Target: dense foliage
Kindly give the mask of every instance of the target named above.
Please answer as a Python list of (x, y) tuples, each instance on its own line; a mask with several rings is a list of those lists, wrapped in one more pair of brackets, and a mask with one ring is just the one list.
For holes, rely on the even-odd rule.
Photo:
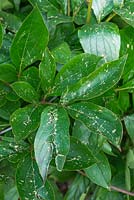
[(0, 123), (0, 200), (7, 200), (87, 200), (130, 200), (134, 199), (134, 150), (134, 27), (134, 0), (95, 0), (91, 1), (79, 0), (0, 0)]

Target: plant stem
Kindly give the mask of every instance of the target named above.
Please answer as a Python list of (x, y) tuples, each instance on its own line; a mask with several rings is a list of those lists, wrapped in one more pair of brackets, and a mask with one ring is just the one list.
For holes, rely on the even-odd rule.
[(0, 135), (1, 135), (13, 129), (11, 128), (13, 127), (8, 127), (10, 128), (5, 129), (1, 131), (0, 130)]
[(111, 20), (115, 15), (116, 17), (116, 13), (111, 13), (106, 20), (106, 22), (112, 21)]
[(67, 4), (68, 11), (66, 12), (68, 12), (68, 16), (70, 16), (70, 0), (68, 0), (68, 4), (67, 2), (68, 6)]
[(134, 196), (134, 192), (130, 192), (126, 190), (119, 188), (115, 186), (110, 186), (110, 189), (116, 191), (130, 196)]
[(88, 5), (87, 18), (86, 23), (89, 24), (90, 22), (91, 16), (91, 12), (92, 4), (93, 0), (87, 0)]

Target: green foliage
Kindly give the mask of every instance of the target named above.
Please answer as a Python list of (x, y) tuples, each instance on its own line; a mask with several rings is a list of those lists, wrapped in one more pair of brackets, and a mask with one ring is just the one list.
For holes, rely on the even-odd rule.
[(89, 199), (96, 200), (132, 200), (134, 195), (134, 188), (134, 106), (134, 0), (113, 0), (103, 1), (95, 0), (91, 1), (73, 0), (0, 0), (0, 7), (0, 172), (0, 200), (7, 200), (64, 200), (85, 200)]

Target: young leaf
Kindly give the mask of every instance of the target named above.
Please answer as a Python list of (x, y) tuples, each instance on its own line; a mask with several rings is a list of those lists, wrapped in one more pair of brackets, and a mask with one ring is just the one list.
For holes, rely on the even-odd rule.
[(54, 86), (53, 91), (53, 93), (57, 95), (61, 95), (62, 92), (68, 87), (75, 84), (76, 83), (82, 78), (89, 75), (89, 74), (95, 70), (97, 64), (100, 60), (101, 58), (94, 55), (92, 55), (84, 53), (84, 54), (77, 55), (64, 65), (56, 77)]
[(51, 54), (49, 50), (47, 48), (44, 53), (44, 57), (43, 57), (42, 61), (39, 66), (39, 75), (41, 79), (41, 84), (42, 88), (45, 93), (48, 92), (49, 92), (49, 91), (53, 84), (53, 82), (55, 75), (56, 70), (56, 66), (54, 58)]
[(78, 170), (86, 168), (90, 166), (94, 163), (96, 162), (96, 158), (94, 156), (91, 152), (89, 148), (84, 144), (82, 143), (77, 139), (73, 137), (71, 137), (70, 140), (70, 150), (66, 158), (66, 161), (64, 167), (65, 170), (69, 170), (73, 171), (74, 170)]
[(114, 9), (114, 12), (120, 16), (124, 21), (133, 27), (134, 27), (134, 1), (132, 0), (125, 0), (124, 6), (119, 9), (120, 8)]
[(16, 140), (19, 141), (26, 138), (27, 136), (38, 128), (40, 120), (40, 115), (42, 111), (42, 107), (36, 107), (32, 105), (28, 105), (30, 106), (25, 106), (27, 107), (17, 109), (11, 116), (10, 121), (12, 127), (13, 133), (15, 137)]
[(28, 82), (22, 81), (17, 81), (19, 82), (14, 82), (11, 86), (13, 90), (14, 90), (17, 95), (25, 101), (30, 103), (34, 103), (38, 102), (39, 98), (38, 95), (35, 90)]
[(0, 46), (1, 48), (3, 37), (3, 30), (1, 22), (0, 24)]
[(13, 65), (9, 64), (0, 64), (0, 80), (5, 82), (9, 82), (9, 83), (17, 80), (17, 74), (16, 70)]
[(11, 49), (11, 58), (13, 62), (19, 70), (20, 73), (25, 67), (42, 58), (42, 55), (48, 42), (48, 32), (40, 12), (36, 6), (33, 10), (24, 21), (17, 33), (12, 44)]
[(36, 135), (34, 145), (35, 155), (37, 163), (39, 167), (40, 173), (43, 179), (45, 179), (49, 165), (50, 162), (52, 158), (53, 148), (55, 145), (56, 152), (56, 156), (55, 161), (57, 169), (57, 170), (61, 171), (64, 165), (65, 160), (69, 150), (70, 145), (69, 136), (69, 123), (68, 116), (66, 112), (63, 108), (58, 108), (55, 106), (50, 106), (45, 108), (41, 115), (41, 121), (40, 126)]
[(73, 118), (78, 120), (84, 123), (87, 128), (95, 133), (101, 134), (105, 136), (112, 144), (118, 147), (121, 141), (122, 137), (122, 126), (120, 121), (116, 116), (116, 115), (109, 110), (103, 107), (96, 105), (92, 103), (86, 102), (82, 102), (80, 103), (76, 103), (69, 106), (67, 108), (69, 112), (69, 113)]
[(113, 61), (110, 63), (106, 63), (99, 68), (97, 69), (88, 76), (83, 78), (73, 86), (68, 88), (63, 94), (61, 98), (61, 102), (64, 103), (66, 103), (79, 100), (85, 100), (94, 98), (101, 95), (107, 91), (111, 88), (120, 80), (124, 67), (126, 60), (127, 57), (125, 55), (123, 58), (122, 56), (119, 60)]
[(86, 169), (85, 170), (86, 174), (89, 178), (90, 180), (96, 184), (105, 188), (109, 189), (109, 185), (111, 180), (111, 171), (109, 163), (107, 157), (102, 153), (101, 153), (96, 156), (98, 160), (99, 161), (90, 167)]
[(104, 23), (89, 25), (85, 25), (79, 30), (78, 34), (80, 41), (81, 44), (84, 50), (84, 52), (92, 54), (99, 56), (104, 57), (105, 61), (110, 61), (115, 60), (119, 58), (120, 44), (120, 36), (118, 27), (115, 24), (107, 22), (102, 22)]
[(102, 22), (100, 21), (105, 17), (112, 11), (113, 7), (113, 0), (106, 0), (108, 1), (104, 0), (101, 0), (101, 3), (100, 0), (93, 0), (93, 2), (92, 7), (96, 17), (98, 21), (98, 22)]
[(31, 200), (35, 200), (39, 199), (44, 200), (55, 200), (55, 198), (53, 190), (49, 182), (47, 180), (44, 186), (44, 184), (40, 176), (37, 165), (33, 158), (32, 159), (30, 155), (25, 155), (25, 156), (22, 161), (21, 161), (17, 167), (16, 177), (16, 181), (17, 187), (21, 200), (27, 200), (25, 199)]

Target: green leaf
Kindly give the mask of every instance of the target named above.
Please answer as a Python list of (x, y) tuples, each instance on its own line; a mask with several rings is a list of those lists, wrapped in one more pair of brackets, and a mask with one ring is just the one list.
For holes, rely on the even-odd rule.
[(77, 139), (73, 137), (71, 137), (70, 140), (70, 150), (66, 158), (66, 161), (64, 167), (65, 170), (72, 170), (70, 171), (78, 170), (86, 168), (90, 166), (95, 162), (96, 162), (96, 158), (94, 156), (91, 152), (91, 151), (86, 145), (82, 143)]
[(11, 31), (16, 33), (20, 27), (22, 23), (20, 18), (13, 14), (7, 12), (1, 11), (0, 10), (0, 15), (3, 20), (3, 23), (6, 25), (7, 29)]
[(55, 48), (52, 50), (52, 53), (54, 57), (56, 62), (62, 64), (64, 64), (68, 62), (69, 59), (70, 61), (71, 55), (71, 51), (67, 43), (65, 42), (63, 42), (63, 43), (59, 45)]
[(30, 83), (28, 84), (32, 84), (30, 85), (36, 89), (38, 89), (40, 84), (39, 71), (37, 67), (32, 66), (32, 67), (29, 68), (23, 71), (19, 79), (19, 81), (24, 81)]
[[(105, 61), (110, 61), (115, 60), (119, 58), (120, 44), (120, 36), (118, 27), (114, 24), (109, 22), (102, 22), (104, 23), (89, 25), (84, 25), (78, 32), (78, 37), (79, 35), (80, 42), (83, 48), (84, 52), (92, 54), (103, 57)], [(110, 40), (110, 44), (109, 42)]]
[(11, 47), (11, 58), (13, 62), (16, 66), (20, 73), (25, 67), (26, 67), (36, 61), (41, 59), (42, 57), (42, 55), (48, 42), (48, 32), (40, 12), (39, 12), (38, 8), (35, 7), (33, 10), (24, 21), (22, 25), (18, 31), (15, 37)]
[(3, 37), (3, 30), (1, 22), (0, 24), (0, 48), (1, 48)]
[(62, 92), (68, 87), (75, 84), (76, 83), (82, 78), (88, 75), (93, 71), (95, 70), (96, 66), (100, 60), (101, 58), (94, 55), (87, 54), (85, 53), (86, 54), (81, 54), (76, 56), (64, 65), (56, 77), (54, 86), (53, 91), (53, 93), (57, 95), (61, 95)]
[(130, 137), (133, 142), (134, 138), (134, 114), (126, 116), (125, 115), (124, 120), (125, 126)]
[(93, 0), (93, 2), (92, 7), (96, 17), (98, 21), (98, 22), (102, 22), (100, 21), (105, 17), (112, 11), (113, 7), (113, 0), (109, 0), (105, 1), (106, 0), (101, 0), (101, 3), (100, 0)]
[(39, 167), (40, 173), (43, 179), (46, 177), (49, 164), (52, 158), (53, 148), (54, 147), (55, 147), (56, 153), (55, 161), (57, 169), (57, 170), (61, 171), (64, 165), (64, 163), (70, 147), (69, 134), (69, 121), (68, 116), (66, 112), (63, 108), (58, 108), (55, 106), (50, 106), (45, 108), (41, 115), (41, 121), (40, 126), (36, 135), (34, 145), (35, 155), (37, 163)]
[(39, 98), (37, 93), (33, 87), (27, 82), (23, 81), (17, 81), (19, 82), (14, 82), (11, 86), (13, 90), (14, 90), (17, 95), (25, 101), (30, 103), (34, 103), (38, 102)]
[(0, 64), (0, 80), (2, 81), (9, 82), (9, 83), (17, 80), (17, 74), (16, 70), (13, 65), (9, 64)]
[(122, 194), (118, 192), (112, 191), (108, 191), (107, 189), (101, 188), (100, 188), (96, 195), (96, 200), (124, 200), (124, 198)]
[(132, 0), (126, 0), (124, 4), (124, 6), (119, 9), (114, 9), (114, 12), (120, 16), (124, 21), (133, 27), (134, 27), (134, 1)]
[(17, 109), (11, 116), (10, 118), (10, 122), (13, 130), (13, 134), (14, 134), (16, 140), (19, 141), (28, 137), (28, 135), (37, 129), (39, 125), (41, 112), (42, 112), (42, 107), (32, 106), (34, 105), (32, 105), (25, 106), (27, 107)]
[(66, 194), (64, 198), (64, 200), (76, 200), (80, 199), (80, 198), (83, 194), (87, 194), (89, 186), (89, 182), (90, 183), (88, 179), (88, 178), (85, 177), (78, 174), (77, 174), (72, 184), (70, 185), (69, 189)]
[(19, 197), (18, 192), (16, 186), (12, 187), (5, 195), (5, 196), (4, 200), (10, 200), (8, 199), (18, 200)]
[(50, 88), (52, 87), (55, 75), (56, 70), (56, 66), (54, 58), (48, 49), (46, 49), (44, 53), (44, 57), (43, 57), (42, 61), (39, 66), (39, 75), (41, 80), (41, 84), (42, 88), (45, 93), (48, 92), (49, 92)]
[(39, 174), (38, 168), (36, 163), (33, 158), (32, 159), (30, 155), (26, 155), (17, 167), (16, 179), (17, 187), (21, 200), (31, 199), (32, 200), (39, 200), (37, 199), (46, 200), (53, 200), (55, 199), (53, 190), (49, 182), (47, 181), (44, 186), (44, 184)]
[(118, 60), (107, 63), (103, 65), (99, 68), (97, 69), (86, 77), (83, 78), (79, 81), (73, 86), (68, 88), (63, 94), (61, 98), (61, 102), (65, 104), (66, 103), (79, 100), (85, 100), (94, 98), (101, 95), (107, 91), (115, 85), (120, 79), (123, 72), (124, 67), (127, 57), (125, 56), (123, 57), (122, 57)]
[(0, 161), (4, 159), (13, 158), (13, 157), (19, 155), (17, 154), (24, 153), (26, 149), (27, 151), (29, 147), (26, 143), (22, 142), (18, 142), (18, 143), (14, 140), (15, 139), (11, 137), (7, 137), (3, 136), (5, 137), (0, 137)]
[(124, 4), (124, 1), (126, 0), (113, 0), (114, 6), (118, 8), (122, 8)]
[(111, 180), (111, 172), (110, 165), (106, 156), (102, 153), (101, 153), (96, 156), (98, 160), (99, 161), (90, 167), (86, 169), (85, 170), (86, 174), (89, 178), (91, 181), (100, 186), (105, 188), (109, 189), (109, 185)]
[(80, 103), (76, 103), (69, 106), (67, 108), (71, 117), (80, 121), (83, 122), (86, 127), (93, 132), (98, 134), (102, 134), (104, 136), (114, 145), (118, 147), (121, 141), (122, 137), (122, 126), (120, 121), (114, 113), (113, 113), (109, 110), (103, 107), (96, 105), (92, 103), (86, 102), (82, 102)]

